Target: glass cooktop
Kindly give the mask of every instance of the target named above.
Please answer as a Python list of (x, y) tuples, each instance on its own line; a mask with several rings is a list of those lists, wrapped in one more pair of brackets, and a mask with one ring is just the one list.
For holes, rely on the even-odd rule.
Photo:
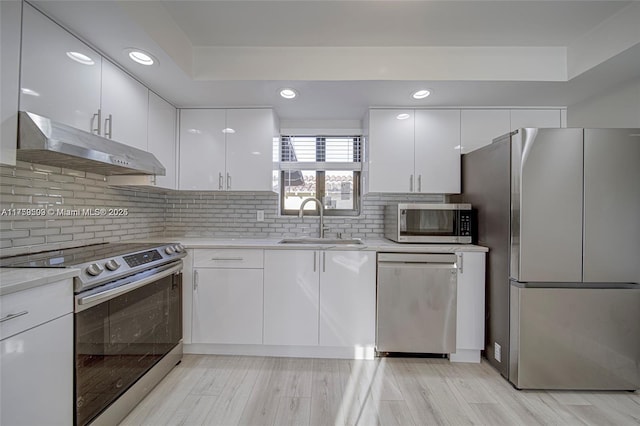
[(84, 246), (15, 256), (0, 258), (0, 267), (10, 268), (62, 268), (71, 267), (89, 262), (107, 259), (120, 255), (153, 249), (163, 245), (156, 243), (102, 243), (98, 244)]

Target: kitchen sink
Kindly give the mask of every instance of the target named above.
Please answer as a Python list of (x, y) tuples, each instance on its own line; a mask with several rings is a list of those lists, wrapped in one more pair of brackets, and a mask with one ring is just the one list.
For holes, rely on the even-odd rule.
[(298, 244), (321, 245), (363, 245), (362, 239), (341, 239), (319, 238), (289, 238), (287, 239), (283, 239), (278, 242), (278, 244)]

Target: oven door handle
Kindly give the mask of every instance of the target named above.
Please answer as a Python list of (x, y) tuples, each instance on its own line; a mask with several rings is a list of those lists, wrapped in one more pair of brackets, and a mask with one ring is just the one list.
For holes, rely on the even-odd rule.
[(170, 268), (152, 275), (143, 279), (118, 287), (88, 296), (76, 298), (76, 312), (78, 312), (89, 308), (95, 305), (111, 299), (123, 294), (129, 292), (165, 277), (181, 271), (183, 267), (182, 262), (181, 263)]

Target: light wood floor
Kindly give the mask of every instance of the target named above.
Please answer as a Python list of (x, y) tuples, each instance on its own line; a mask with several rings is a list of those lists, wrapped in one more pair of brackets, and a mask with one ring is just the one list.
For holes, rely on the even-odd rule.
[(640, 425), (640, 392), (561, 392), (517, 391), (488, 364), (452, 364), (443, 359), (384, 358), (368, 361), (230, 356), (185, 355), (183, 361), (131, 412), (121, 425), (441, 425), (538, 425)]

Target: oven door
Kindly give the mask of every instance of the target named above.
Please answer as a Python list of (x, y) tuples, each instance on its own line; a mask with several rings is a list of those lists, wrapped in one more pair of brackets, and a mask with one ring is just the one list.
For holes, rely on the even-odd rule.
[(182, 340), (182, 260), (132, 276), (76, 296), (75, 324), (75, 373), (76, 425), (84, 425), (90, 422), (111, 404)]

